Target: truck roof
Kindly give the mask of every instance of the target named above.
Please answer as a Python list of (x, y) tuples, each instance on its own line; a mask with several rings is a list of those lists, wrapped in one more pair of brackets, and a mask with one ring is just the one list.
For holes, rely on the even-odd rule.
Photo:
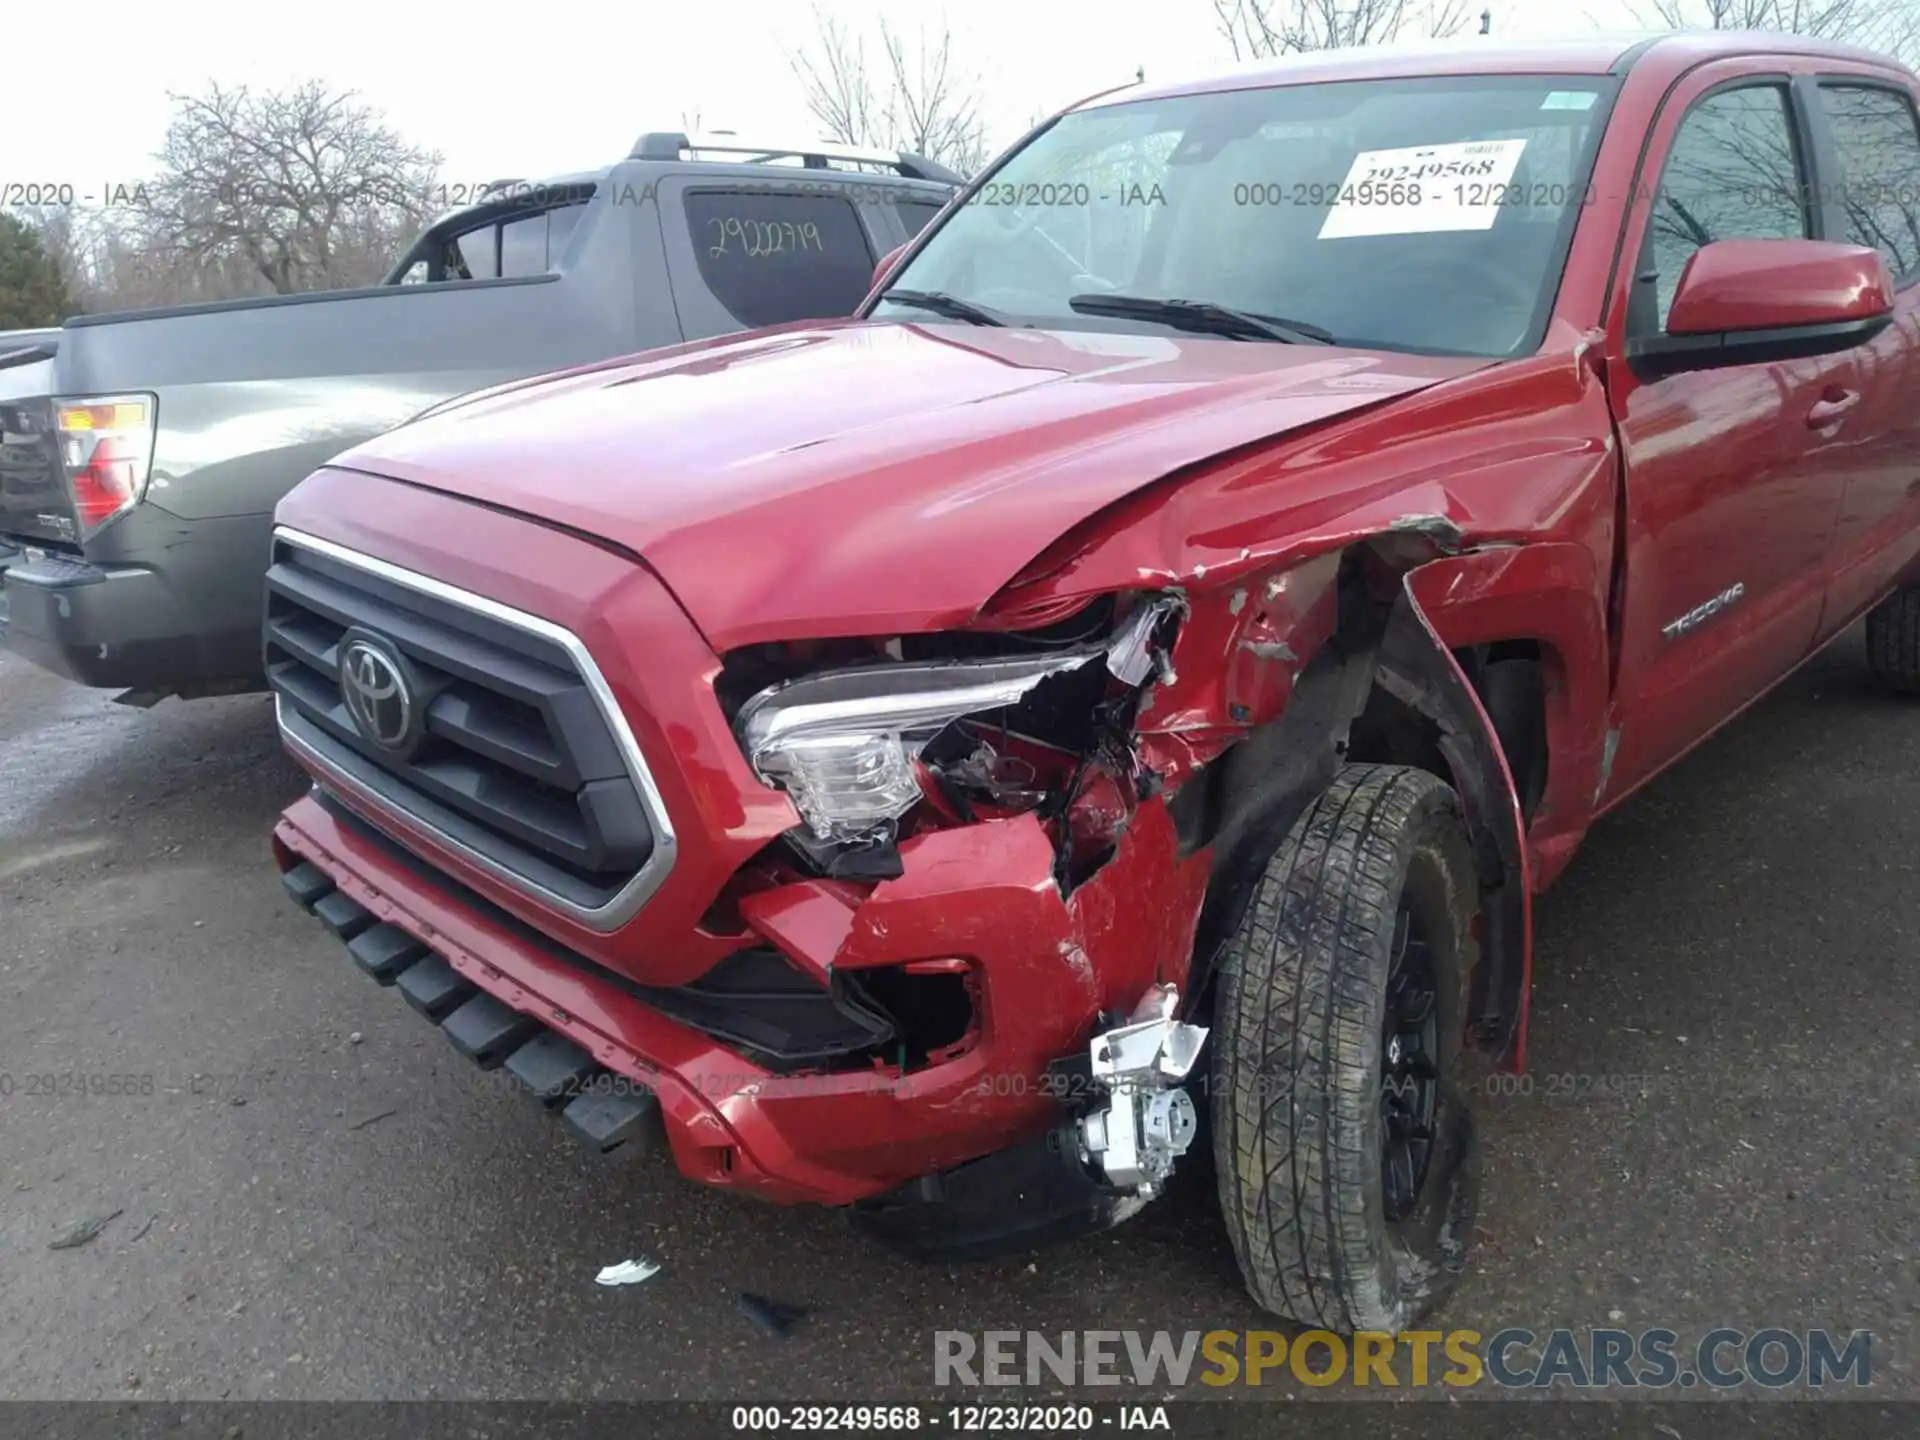
[(1862, 47), (1797, 35), (1725, 30), (1605, 33), (1554, 40), (1499, 40), (1476, 36), (1330, 50), (1258, 60), (1228, 70), (1153, 86), (1130, 86), (1090, 98), (1078, 108), (1091, 108), (1146, 99), (1269, 86), (1438, 75), (1525, 74), (1605, 75), (1621, 73), (1650, 56), (1678, 72), (1709, 60), (1752, 54), (1801, 54), (1875, 65), (1905, 75), (1912, 74), (1891, 57)]
[(836, 165), (858, 165), (877, 168), (902, 177), (955, 185), (964, 184), (965, 178), (944, 165), (912, 152), (865, 147), (825, 140), (787, 141), (769, 137), (744, 138), (731, 131), (689, 135), (684, 132), (650, 132), (642, 135), (633, 146), (628, 159), (676, 162), (694, 156), (710, 159), (726, 156), (741, 164), (796, 162), (809, 169), (829, 169)]
[(913, 153), (871, 149), (818, 140), (785, 141), (763, 137), (743, 139), (730, 134), (690, 135), (684, 132), (664, 131), (642, 133), (624, 159), (592, 170), (537, 177), (510, 177), (493, 181), (481, 197), (435, 214), (428, 228), (436, 228), (465, 216), (525, 202), (530, 198), (558, 198), (574, 192), (584, 200), (622, 165), (636, 163), (669, 166), (679, 170), (768, 172), (772, 176), (790, 178), (796, 168), (832, 174), (836, 180), (901, 183), (953, 188), (965, 184), (965, 177), (936, 162)]

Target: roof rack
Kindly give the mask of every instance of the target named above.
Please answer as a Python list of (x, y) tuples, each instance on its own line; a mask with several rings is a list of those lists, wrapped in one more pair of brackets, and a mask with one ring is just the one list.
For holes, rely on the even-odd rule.
[(835, 142), (811, 141), (796, 145), (786, 143), (762, 144), (730, 134), (689, 135), (683, 132), (650, 132), (639, 137), (628, 158), (638, 160), (678, 160), (688, 151), (750, 156), (755, 161), (798, 159), (808, 168), (829, 169), (831, 161), (885, 166), (906, 177), (958, 185), (965, 183), (963, 176), (931, 159), (911, 153), (851, 146)]

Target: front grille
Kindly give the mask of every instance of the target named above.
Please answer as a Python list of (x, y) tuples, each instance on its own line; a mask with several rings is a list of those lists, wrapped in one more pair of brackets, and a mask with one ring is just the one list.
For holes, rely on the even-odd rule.
[[(652, 891), (671, 856), (672, 834), (630, 736), (585, 670), (593, 663), (564, 630), (329, 544), (279, 533), (268, 575), (265, 662), (285, 736), (344, 788), (410, 818), (483, 867), (599, 929), (623, 922)], [(418, 737), (400, 751), (376, 742), (346, 704), (340, 658), (350, 632), (399, 656), (419, 712)]]

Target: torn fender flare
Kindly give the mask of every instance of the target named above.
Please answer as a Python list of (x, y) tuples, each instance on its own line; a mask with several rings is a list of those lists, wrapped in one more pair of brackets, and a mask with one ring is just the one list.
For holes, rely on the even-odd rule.
[(1440, 727), (1441, 745), (1462, 803), (1480, 875), (1482, 899), (1481, 954), (1472, 979), (1469, 999), (1470, 1033), (1480, 1049), (1499, 1066), (1514, 1071), (1522, 1069), (1531, 968), (1531, 889), (1521, 804), (1494, 727), (1475, 690), (1431, 620), (1429, 610), (1440, 602), (1468, 557), (1439, 559), (1407, 571), (1378, 652), (1377, 682)]

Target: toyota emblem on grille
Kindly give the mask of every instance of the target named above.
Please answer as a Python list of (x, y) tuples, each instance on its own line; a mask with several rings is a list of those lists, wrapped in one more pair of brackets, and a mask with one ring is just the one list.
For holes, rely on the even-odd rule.
[(396, 752), (409, 749), (415, 734), (415, 702), (404, 666), (397, 654), (379, 642), (366, 638), (350, 638), (341, 646), (338, 677), (342, 699), (359, 733), (378, 746)]

